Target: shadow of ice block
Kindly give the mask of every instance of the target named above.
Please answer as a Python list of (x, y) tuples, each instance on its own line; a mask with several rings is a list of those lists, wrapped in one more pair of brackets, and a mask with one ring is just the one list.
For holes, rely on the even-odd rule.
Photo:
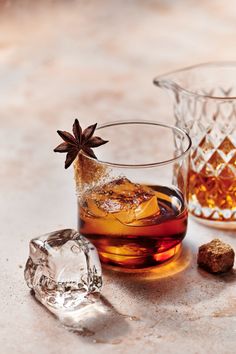
[(29, 257), (26, 264), (24, 275), (28, 286), (34, 291), (35, 297), (53, 313), (79, 310), (87, 300), (88, 295), (94, 293), (99, 293), (102, 286), (102, 275), (101, 266), (96, 248), (84, 237), (80, 235), (77, 231), (70, 229), (65, 229), (43, 235), (30, 241), (30, 247)]

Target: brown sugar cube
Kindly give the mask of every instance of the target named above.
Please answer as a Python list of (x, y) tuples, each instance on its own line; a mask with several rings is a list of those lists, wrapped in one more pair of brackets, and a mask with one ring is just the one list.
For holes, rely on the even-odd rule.
[(215, 239), (210, 242), (199, 247), (198, 257), (197, 262), (199, 266), (211, 273), (221, 273), (229, 271), (233, 266), (235, 253), (231, 246), (222, 242), (220, 239)]

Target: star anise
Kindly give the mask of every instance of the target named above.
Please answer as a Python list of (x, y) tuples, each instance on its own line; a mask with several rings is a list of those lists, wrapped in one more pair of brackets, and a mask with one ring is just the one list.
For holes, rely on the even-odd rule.
[(66, 157), (65, 166), (66, 170), (70, 166), (77, 156), (81, 150), (82, 151), (89, 156), (93, 158), (97, 159), (92, 149), (93, 148), (98, 147), (108, 142), (99, 137), (93, 135), (97, 126), (97, 123), (93, 125), (89, 126), (83, 131), (79, 123), (78, 119), (75, 119), (73, 126), (73, 135), (70, 133), (65, 131), (57, 130), (57, 132), (64, 142), (57, 146), (54, 150), (54, 152), (67, 153)]

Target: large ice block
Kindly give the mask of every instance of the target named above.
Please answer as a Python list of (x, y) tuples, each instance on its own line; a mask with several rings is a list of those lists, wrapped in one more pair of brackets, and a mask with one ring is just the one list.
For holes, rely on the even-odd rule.
[(65, 229), (43, 235), (30, 241), (30, 250), (24, 273), (27, 284), (34, 292), (37, 299), (46, 306), (53, 309), (72, 310), (76, 309), (87, 296), (92, 293), (100, 292), (102, 285), (102, 276), (101, 267), (97, 251), (91, 242), (74, 230), (70, 229)]
[(91, 191), (88, 191), (84, 199), (84, 205), (88, 212), (90, 214), (96, 217), (114, 217), (123, 223), (130, 223), (134, 221), (150, 217), (150, 216), (158, 214), (159, 208), (156, 194), (150, 187), (130, 182), (127, 178), (120, 178), (96, 188)]

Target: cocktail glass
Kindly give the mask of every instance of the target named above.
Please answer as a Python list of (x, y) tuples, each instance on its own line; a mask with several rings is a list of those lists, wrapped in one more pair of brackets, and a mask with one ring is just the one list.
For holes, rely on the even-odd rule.
[(97, 248), (102, 262), (107, 265), (121, 269), (141, 269), (158, 265), (174, 256), (181, 249), (181, 243), (186, 234), (188, 213), (186, 204), (189, 154), (191, 141), (187, 133), (176, 127), (149, 121), (120, 121), (102, 125), (97, 129), (102, 138), (110, 142), (96, 150), (97, 160), (84, 154), (80, 153), (74, 164), (76, 185), (78, 197), (78, 227), (80, 233), (90, 239)]

